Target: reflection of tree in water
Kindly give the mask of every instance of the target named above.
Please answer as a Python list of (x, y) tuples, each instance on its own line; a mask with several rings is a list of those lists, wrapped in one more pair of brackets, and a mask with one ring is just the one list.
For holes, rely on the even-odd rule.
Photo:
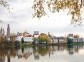
[(48, 46), (38, 46), (40, 47), (35, 47), (33, 48), (34, 52), (32, 53), (37, 54), (38, 52), (39, 55), (44, 56), (47, 54), (48, 54), (49, 49)]
[(12, 49), (8, 49), (7, 52), (7, 61), (10, 62), (11, 62), (11, 57), (15, 58), (14, 57), (18, 54), (17, 53), (18, 50), (14, 48), (10, 48)]
[(37, 47), (38, 46), (34, 47), (33, 48), (34, 59), (39, 59), (40, 55), (43, 56), (44, 56), (49, 53), (49, 47), (47, 46), (39, 46)]
[(34, 59), (40, 59), (40, 56), (46, 56), (44, 55), (49, 54), (49, 57), (55, 53), (55, 51), (64, 51), (64, 49), (67, 49), (67, 46), (63, 46), (60, 45), (56, 46), (41, 46), (33, 47), (33, 48)]
[[(64, 45), (58, 45), (58, 46), (36, 46), (36, 47), (35, 46), (31, 48), (30, 46), (29, 49), (23, 48), (21, 49), (21, 54), (18, 54), (18, 49), (14, 48), (7, 49), (7, 48), (0, 48), (0, 62), (5, 62), (5, 59), (7, 57), (7, 62), (11, 62), (11, 56), (13, 58), (15, 57), (18, 56), (18, 59), (22, 59), (22, 58), (28, 59), (31, 55), (32, 53), (33, 52), (33, 55), (34, 55), (34, 59), (40, 59), (40, 56), (45, 56), (46, 55), (49, 54), (49, 57), (54, 54), (56, 51), (60, 52), (59, 51), (64, 51), (64, 50), (67, 50), (70, 55), (72, 55), (79, 52), (79, 49), (83, 49), (83, 45), (68, 45), (68, 46), (64, 46)], [(30, 51), (29, 49), (33, 49), (33, 51)], [(27, 51), (28, 50), (28, 51)], [(19, 58), (20, 57), (20, 58)]]
[(38, 52), (41, 56), (45, 56), (45, 54), (48, 54), (49, 49), (46, 45), (46, 47), (40, 47), (38, 48)]
[(22, 47), (21, 51), (22, 49), (22, 53), (24, 53), (24, 47)]
[(0, 62), (5, 62), (5, 60), (6, 50), (4, 53), (4, 48), (2, 51), (0, 48)]
[(17, 49), (13, 48), (9, 49), (5, 48), (0, 48), (0, 62), (5, 62), (6, 55), (7, 57), (7, 62), (12, 62), (10, 60), (11, 58), (9, 57), (15, 57), (17, 53)]
[(64, 45), (52, 46), (47, 46), (35, 47), (34, 46), (33, 51), (35, 59), (39, 59), (40, 54), (42, 56), (46, 56), (44, 55), (49, 54), (49, 58), (51, 54), (52, 55), (57, 51), (62, 51), (67, 50), (67, 52), (71, 55), (72, 55), (79, 52), (79, 49), (83, 49), (83, 45), (78, 45), (80, 44), (76, 45), (70, 45), (66, 46), (68, 45)]

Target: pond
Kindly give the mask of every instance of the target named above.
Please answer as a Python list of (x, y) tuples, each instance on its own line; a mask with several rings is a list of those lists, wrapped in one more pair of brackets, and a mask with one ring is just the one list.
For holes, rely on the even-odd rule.
[(42, 46), (34, 47), (36, 46), (32, 47), (22, 48), (21, 49), (17, 48), (7, 48), (9, 49), (5, 48), (0, 48), (0, 62), (83, 62), (84, 60), (84, 45), (70, 45), (68, 46), (64, 45), (60, 45), (58, 46)]

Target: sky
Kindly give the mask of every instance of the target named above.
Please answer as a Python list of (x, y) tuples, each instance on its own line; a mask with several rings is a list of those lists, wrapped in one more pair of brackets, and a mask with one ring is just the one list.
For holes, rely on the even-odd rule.
[[(78, 27), (80, 26), (73, 27), (75, 26), (71, 25), (71, 15), (67, 15), (68, 11), (66, 10), (62, 10), (58, 13), (59, 12), (53, 13), (52, 13), (47, 9), (45, 8), (47, 15), (42, 17), (43, 18), (37, 19), (39, 18), (33, 18), (32, 14), (34, 14), (34, 10), (32, 9), (33, 1), (34, 0), (7, 0), (9, 4), (11, 9), (10, 10), (10, 14), (9, 11), (7, 9), (1, 6), (0, 7), (0, 20), (4, 21), (2, 22), (4, 23), (0, 23), (0, 25), (2, 28), (3, 26), (6, 32), (7, 26), (7, 24), (10, 24), (11, 33), (23, 32), (26, 31), (32, 34), (33, 34), (34, 31), (37, 31), (47, 33), (49, 32), (53, 35), (60, 36), (58, 35), (62, 36), (60, 35), (65, 35), (69, 33), (80, 34), (83, 36), (84, 34), (84, 26)], [(83, 19), (82, 20), (83, 22)], [(84, 22), (83, 23), (84, 25)]]

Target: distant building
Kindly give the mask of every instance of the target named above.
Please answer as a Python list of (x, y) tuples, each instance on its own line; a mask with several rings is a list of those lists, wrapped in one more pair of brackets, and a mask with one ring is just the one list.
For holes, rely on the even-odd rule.
[(24, 41), (27, 42), (28, 42), (32, 43), (33, 41), (33, 37), (24, 37)]
[(16, 41), (21, 41), (22, 37), (23, 38), (25, 42), (29, 42), (32, 43), (33, 41), (33, 36), (27, 32), (26, 31), (22, 33), (17, 32), (19, 33), (17, 33)]
[(39, 31), (34, 31), (34, 35), (39, 35)]
[(34, 53), (34, 59), (38, 59), (37, 60), (40, 58), (39, 53)]
[(21, 41), (21, 40), (23, 36), (17, 36), (16, 39), (16, 41)]
[(8, 23), (7, 27), (7, 31), (6, 40), (10, 41), (10, 25)]
[(53, 37), (54, 44), (55, 43), (59, 43), (57, 42), (62, 43), (67, 43), (67, 41), (65, 37)]
[(22, 36), (22, 33), (17, 32), (17, 36)]
[(23, 37), (32, 37), (32, 35), (25, 31), (23, 34)]
[(39, 31), (34, 31), (34, 35), (33, 36), (34, 38), (38, 38), (39, 36)]
[(16, 41), (20, 41), (20, 43), (22, 38), (25, 40), (23, 41), (28, 43), (28, 42), (32, 43), (33, 41), (33, 37), (26, 37), (18, 36), (17, 38), (16, 36)]
[(70, 38), (73, 38), (74, 35), (72, 34), (68, 34), (69, 39)]
[(11, 37), (10, 36), (10, 25), (8, 23), (7, 30), (7, 38)]
[(32, 37), (32, 35), (25, 31), (26, 32), (21, 33), (17, 32), (17, 36), (28, 37)]
[(51, 43), (55, 43), (53, 41), (53, 37), (50, 33), (49, 31), (48, 34), (48, 38), (50, 42)]
[(73, 38), (73, 42), (84, 42), (84, 38)]
[(4, 28), (1, 27), (0, 31), (0, 35), (2, 36), (6, 35), (5, 34)]

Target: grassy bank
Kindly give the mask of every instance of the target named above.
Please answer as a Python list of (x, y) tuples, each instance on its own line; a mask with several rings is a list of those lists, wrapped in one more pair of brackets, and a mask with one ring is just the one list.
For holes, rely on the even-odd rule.
[(20, 48), (24, 47), (28, 47), (37, 46), (32, 44), (33, 43), (20, 43)]

